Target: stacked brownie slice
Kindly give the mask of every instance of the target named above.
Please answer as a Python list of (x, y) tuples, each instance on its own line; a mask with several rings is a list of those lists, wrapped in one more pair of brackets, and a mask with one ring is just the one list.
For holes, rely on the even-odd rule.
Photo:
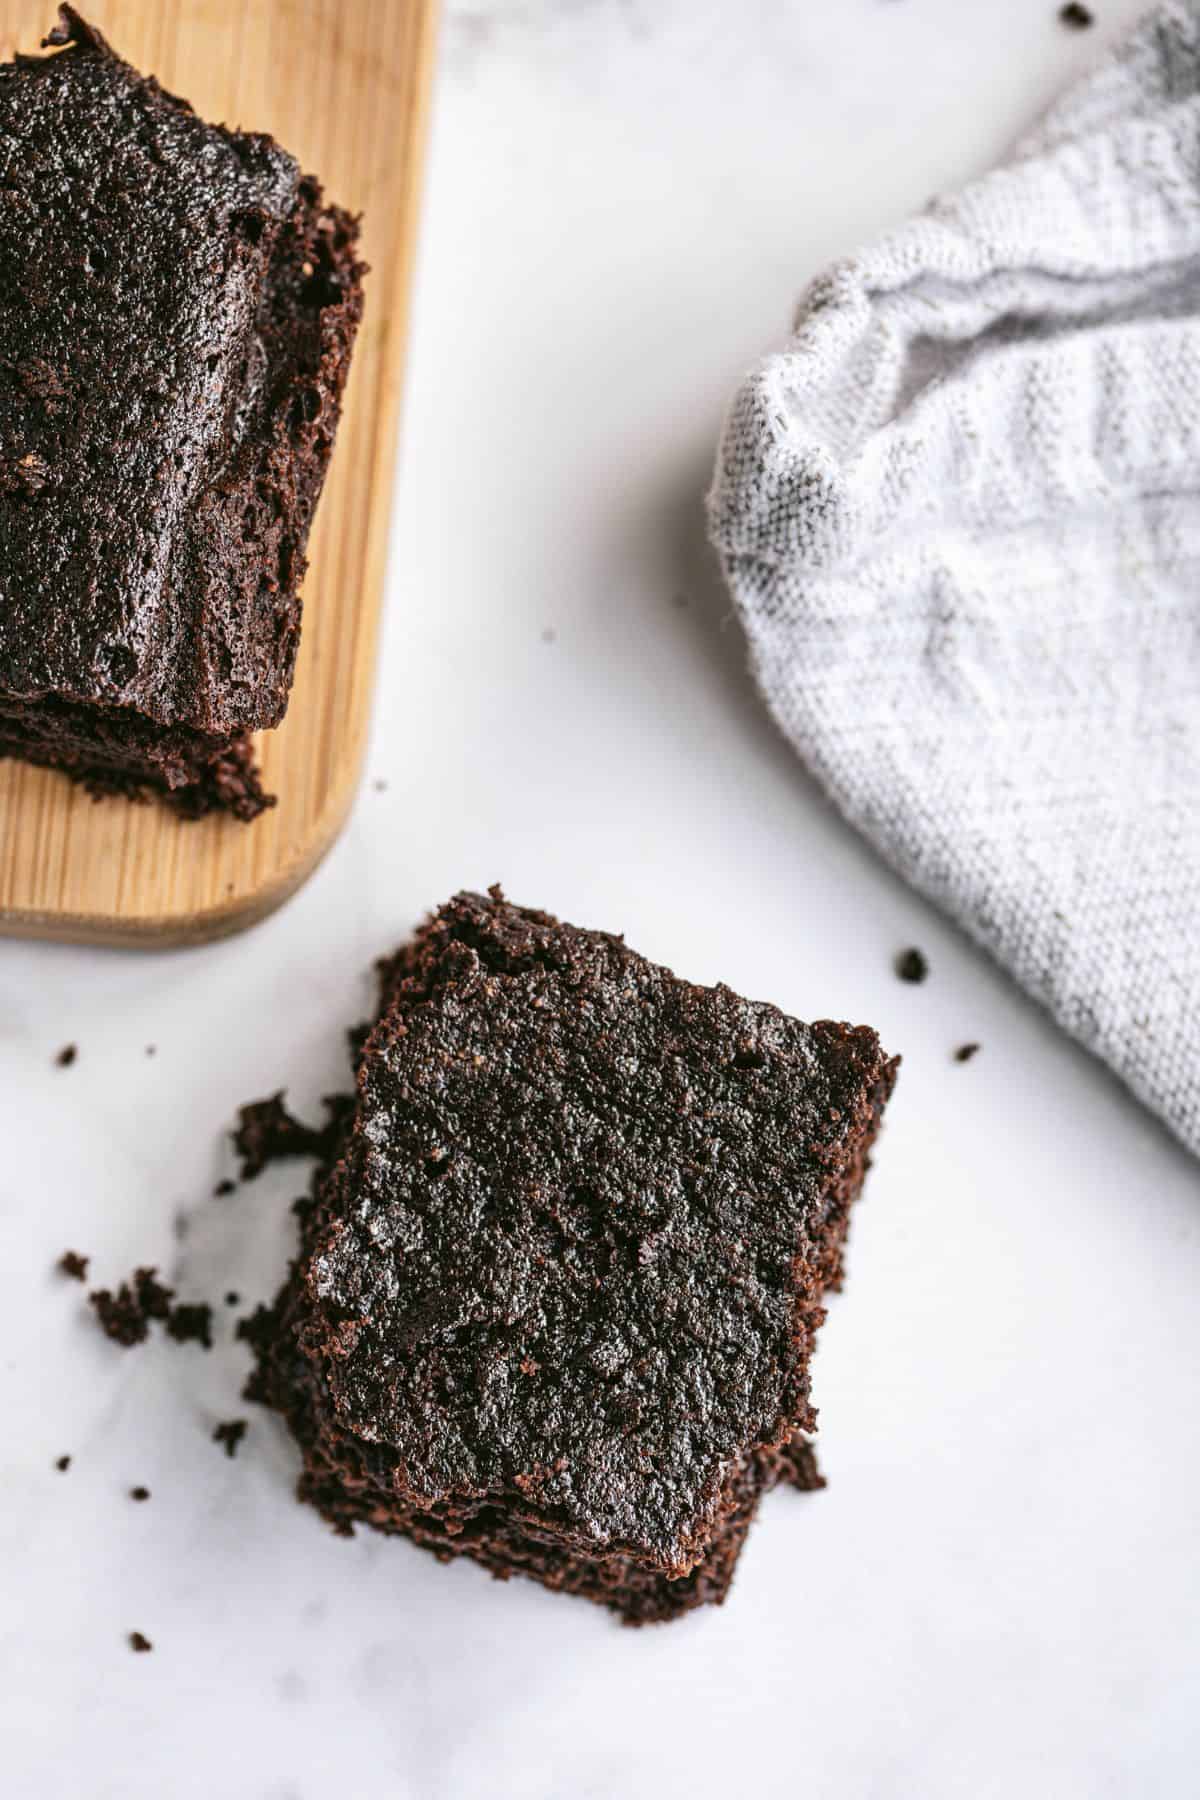
[(0, 753), (59, 768), (97, 789), (158, 790), (193, 814), (218, 805), (248, 819), (265, 804), (250, 759), (249, 732), (278, 723), (286, 708), (300, 632), (299, 589), (309, 528), (331, 453), (362, 298), (354, 219), (323, 201), (320, 189), (272, 139), (212, 126), (128, 65), (68, 6), (46, 54), (0, 66)]
[(807, 1026), (728, 990), (690, 985), (610, 937), (511, 905), (498, 892), (457, 896), (385, 968), (381, 1012), (359, 1055), (357, 1106), (303, 1216), (301, 1251), (277, 1303), (251, 1326), (260, 1362), (250, 1391), (284, 1413), (305, 1455), (301, 1492), (341, 1531), (361, 1522), (405, 1535), (444, 1558), (466, 1554), (501, 1576), (519, 1573), (606, 1604), (632, 1623), (666, 1619), (724, 1595), (762, 1493), (780, 1479), (818, 1485), (805, 1436), (814, 1423), (808, 1368), (825, 1292), (839, 1283), (847, 1222), (897, 1069), (871, 1030), (827, 1022)]

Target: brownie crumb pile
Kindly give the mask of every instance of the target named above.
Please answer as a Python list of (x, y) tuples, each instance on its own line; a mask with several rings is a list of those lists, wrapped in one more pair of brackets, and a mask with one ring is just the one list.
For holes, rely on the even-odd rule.
[(808, 1026), (724, 988), (695, 987), (636, 954), (620, 939), (508, 904), (496, 889), (454, 898), (383, 969), (381, 1012), (359, 1055), (356, 1108), (342, 1115), (301, 1217), (301, 1249), (280, 1296), (239, 1328), (258, 1357), (248, 1394), (283, 1413), (305, 1456), (299, 1492), (342, 1533), (362, 1524), (405, 1535), (443, 1559), (466, 1554), (503, 1579), (517, 1573), (601, 1603), (636, 1625), (723, 1600), (762, 1494), (780, 1481), (816, 1489), (809, 1363), (826, 1293), (840, 1284), (846, 1227), (897, 1070), (871, 1029), (824, 1021)]
[(114, 1292), (108, 1289), (95, 1290), (88, 1296), (102, 1329), (111, 1340), (125, 1347), (131, 1347), (146, 1340), (152, 1320), (167, 1320), (174, 1291), (159, 1282), (155, 1267), (141, 1267)]
[(212, 1307), (207, 1303), (175, 1303), (174, 1290), (160, 1283), (155, 1267), (140, 1267), (114, 1292), (106, 1288), (93, 1291), (88, 1297), (102, 1329), (111, 1340), (127, 1348), (146, 1341), (152, 1321), (162, 1322), (170, 1338), (179, 1343), (198, 1342), (206, 1349), (211, 1349)]

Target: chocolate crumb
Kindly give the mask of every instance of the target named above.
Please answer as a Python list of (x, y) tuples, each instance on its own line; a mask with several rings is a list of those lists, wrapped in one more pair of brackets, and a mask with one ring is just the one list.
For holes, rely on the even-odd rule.
[(922, 983), (928, 977), (929, 967), (926, 957), (919, 949), (912, 947), (899, 954), (895, 961), (895, 971), (899, 979), (907, 983), (914, 984)]
[(229, 1306), (235, 1306), (239, 1303), (240, 1297), (237, 1291), (231, 1290), (225, 1294), (225, 1303)]
[(55, 1469), (61, 1472), (65, 1472), (69, 1469), (72, 1460), (71, 1455), (67, 1454), (61, 1456), (55, 1461)]
[(260, 1303), (251, 1314), (238, 1321), (236, 1329), (236, 1339), (248, 1343), (259, 1355), (274, 1339), (280, 1325), (274, 1307), (268, 1307)]
[(323, 1102), (329, 1116), (321, 1129), (309, 1127), (288, 1112), (283, 1102), (284, 1089), (269, 1097), (239, 1108), (238, 1124), (232, 1135), (235, 1148), (242, 1159), (240, 1174), (243, 1180), (253, 1179), (272, 1162), (295, 1157), (325, 1158), (340, 1135), (342, 1126), (355, 1101), (352, 1095), (327, 1096)]
[(1088, 7), (1079, 3), (1079, 0), (1072, 0), (1067, 4), (1062, 6), (1059, 13), (1060, 22), (1069, 29), (1082, 30), (1090, 28), (1095, 22), (1094, 16)]
[(139, 1653), (149, 1652), (154, 1648), (151, 1642), (141, 1631), (130, 1631), (128, 1640), (132, 1650)]
[(213, 1190), (214, 1197), (224, 1197), (235, 1192), (236, 1184), (231, 1178), (224, 1178), (216, 1184)]
[(158, 1282), (155, 1267), (137, 1268), (130, 1282), (123, 1282), (115, 1294), (109, 1289), (94, 1290), (89, 1296), (102, 1329), (111, 1340), (127, 1348), (146, 1340), (151, 1319), (167, 1319), (174, 1291)]
[(213, 1441), (220, 1443), (224, 1446), (227, 1457), (232, 1458), (236, 1456), (238, 1447), (247, 1430), (247, 1421), (243, 1419), (235, 1419), (218, 1423), (213, 1432)]
[(133, 1283), (138, 1303), (147, 1318), (163, 1320), (167, 1317), (174, 1291), (157, 1280), (157, 1270), (152, 1266), (135, 1269)]
[(376, 779), (373, 783), (374, 791), (381, 793), (386, 792), (388, 788), (388, 782), (383, 779)]
[(136, 1269), (130, 1280), (121, 1284), (115, 1294), (109, 1289), (95, 1290), (88, 1296), (103, 1330), (114, 1341), (127, 1347), (145, 1342), (151, 1321), (163, 1321), (168, 1336), (177, 1343), (198, 1342), (207, 1350), (212, 1348), (212, 1306), (207, 1303), (174, 1303), (175, 1291), (158, 1281), (155, 1267)]
[(954, 1053), (954, 1061), (961, 1063), (965, 1063), (971, 1060), (979, 1051), (981, 1047), (979, 1043), (969, 1042), (960, 1046)]
[(58, 1053), (55, 1059), (56, 1065), (63, 1068), (71, 1066), (77, 1060), (78, 1048), (73, 1042), (63, 1047)]
[(177, 1343), (198, 1342), (207, 1350), (212, 1348), (212, 1307), (207, 1303), (180, 1304), (173, 1307), (166, 1321), (166, 1329), (169, 1336)]
[(72, 1250), (67, 1250), (62, 1254), (56, 1266), (63, 1275), (81, 1281), (86, 1281), (90, 1258)]
[(150, 1490), (147, 1487), (139, 1485), (131, 1488), (129, 1497), (136, 1502), (144, 1502), (149, 1500), (151, 1496)]

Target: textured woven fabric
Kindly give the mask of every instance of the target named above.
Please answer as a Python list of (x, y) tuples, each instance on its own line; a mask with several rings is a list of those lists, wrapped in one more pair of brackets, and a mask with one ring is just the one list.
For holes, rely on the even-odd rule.
[(793, 339), (746, 380), (728, 416), (710, 503), (711, 529), (750, 642), (754, 672), (776, 720), (840, 808), (917, 888), (937, 901), (1200, 1152), (1200, 0), (1162, 5), (994, 171), (819, 278), (803, 297)]

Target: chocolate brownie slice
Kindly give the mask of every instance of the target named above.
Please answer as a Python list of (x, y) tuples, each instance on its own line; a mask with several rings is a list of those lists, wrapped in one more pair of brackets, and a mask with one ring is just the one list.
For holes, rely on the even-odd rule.
[(159, 790), (190, 814), (219, 806), (252, 818), (265, 804), (250, 757), (249, 732), (277, 724), (285, 711), (298, 643), (306, 538), (330, 456), (362, 298), (354, 219), (323, 201), (319, 184), (270, 138), (214, 127), (125, 63), (71, 7), (62, 7), (50, 54), (0, 66), (0, 753), (59, 768), (96, 789)]
[(802, 1437), (813, 1425), (808, 1366), (825, 1290), (838, 1283), (847, 1221), (897, 1068), (871, 1030), (827, 1022), (804, 1026), (770, 1006), (682, 981), (613, 938), (510, 905), (498, 892), (456, 896), (384, 970), (384, 1007), (359, 1056), (357, 1107), (304, 1215), (301, 1253), (277, 1302), (252, 1328), (260, 1363), (251, 1391), (283, 1411), (305, 1453), (300, 1492), (342, 1530), (361, 1522), (404, 1534), (444, 1557), (466, 1553), (498, 1574), (523, 1573), (610, 1605), (632, 1623), (665, 1618), (724, 1594), (761, 1494), (779, 1479), (820, 1484)]

